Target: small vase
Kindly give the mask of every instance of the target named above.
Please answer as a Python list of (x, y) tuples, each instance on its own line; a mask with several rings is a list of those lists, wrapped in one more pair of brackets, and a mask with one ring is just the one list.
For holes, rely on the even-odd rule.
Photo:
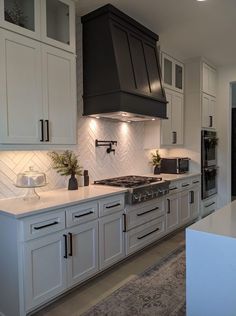
[(68, 190), (78, 190), (78, 183), (76, 178), (74, 174), (72, 174), (69, 180), (68, 185)]
[(156, 175), (160, 174), (161, 169), (159, 165), (156, 165), (154, 168), (154, 174)]

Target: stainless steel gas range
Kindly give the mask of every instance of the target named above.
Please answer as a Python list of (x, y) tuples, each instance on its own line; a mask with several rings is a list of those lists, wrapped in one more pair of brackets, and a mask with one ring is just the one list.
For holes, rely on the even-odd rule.
[(165, 181), (160, 177), (152, 177), (140, 176), (130, 175), (126, 176), (95, 181), (94, 184), (122, 187), (127, 188), (128, 191), (126, 195), (126, 204), (136, 204), (151, 200), (156, 198), (161, 197), (169, 193), (169, 187), (170, 181)]

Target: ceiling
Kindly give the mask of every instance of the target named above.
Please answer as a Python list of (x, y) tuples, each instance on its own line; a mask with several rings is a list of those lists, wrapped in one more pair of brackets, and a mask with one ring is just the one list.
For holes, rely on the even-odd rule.
[(236, 41), (234, 38), (236, 31), (236, 0), (208, 0), (204, 2), (198, 2), (195, 0), (104, 0), (77, 0), (77, 14), (81, 16), (109, 2), (155, 32), (160, 35), (160, 43), (163, 50), (184, 61), (189, 58), (200, 56), (204, 57), (217, 66), (232, 65), (236, 65)]

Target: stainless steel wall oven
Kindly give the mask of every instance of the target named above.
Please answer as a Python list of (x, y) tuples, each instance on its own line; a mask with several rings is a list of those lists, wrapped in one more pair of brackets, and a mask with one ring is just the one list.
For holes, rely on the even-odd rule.
[(209, 197), (217, 193), (217, 175), (218, 171), (217, 162), (217, 146), (218, 140), (217, 135), (215, 131), (210, 131), (204, 130), (202, 131), (201, 140), (201, 154), (202, 176), (202, 199), (208, 198)]

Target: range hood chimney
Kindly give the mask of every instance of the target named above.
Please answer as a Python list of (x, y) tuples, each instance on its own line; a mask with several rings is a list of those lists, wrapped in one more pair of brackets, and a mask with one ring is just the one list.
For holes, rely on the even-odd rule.
[(152, 32), (142, 25), (117, 9), (113, 5), (108, 4), (82, 17), (81, 20), (83, 24), (83, 59), (84, 115), (89, 116), (110, 118), (125, 121), (140, 121), (149, 120), (157, 118), (166, 118), (166, 106), (167, 102), (161, 79), (161, 73), (158, 54), (156, 48), (156, 43), (159, 39), (158, 35)]

